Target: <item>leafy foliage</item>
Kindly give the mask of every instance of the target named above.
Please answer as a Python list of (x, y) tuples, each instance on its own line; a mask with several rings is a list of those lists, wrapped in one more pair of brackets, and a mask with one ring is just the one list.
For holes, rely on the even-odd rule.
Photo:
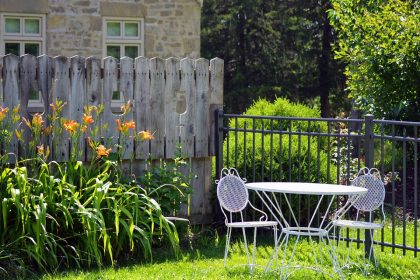
[[(286, 97), (295, 101), (307, 101), (325, 93), (339, 97), (334, 100), (336, 104), (345, 104), (345, 100), (342, 96), (343, 81), (340, 66), (331, 60), (332, 54), (329, 45), (332, 39), (328, 21), (325, 12), (328, 6), (328, 1), (315, 1), (311, 0), (287, 1), (260, 0), (256, 1), (209, 0), (204, 2), (202, 17), (202, 55), (206, 57), (219, 57), (225, 60), (224, 96), (226, 112), (241, 113), (260, 97), (271, 101), (278, 97)], [(338, 110), (336, 105), (333, 110)]]
[[(100, 267), (104, 264), (114, 264), (115, 260), (135, 256), (152, 259), (152, 245), (168, 239), (173, 252), (178, 256), (179, 248), (179, 240), (175, 225), (165, 218), (164, 212), (172, 212), (179, 207), (190, 187), (178, 169), (184, 162), (180, 158), (168, 169), (149, 167), (149, 174), (162, 174), (150, 180), (148, 173), (142, 185), (135, 181), (128, 181), (124, 173), (122, 157), (124, 145), (117, 145), (117, 161), (108, 158), (112, 148), (107, 148), (95, 140), (99, 127), (94, 124), (93, 114), (101, 114), (101, 108), (91, 107), (85, 109), (84, 122), (80, 124), (72, 120), (65, 120), (60, 116), (61, 110), (65, 105), (58, 101), (52, 105), (53, 111), (49, 118), (51, 126), (46, 127), (43, 118), (40, 114), (35, 114), (31, 120), (21, 118), (30, 133), (29, 138), (24, 138), (19, 130), (12, 130), (20, 121), (18, 106), (12, 111), (1, 107), (2, 117), (6, 121), (1, 123), (0, 130), (1, 139), (0, 166), (0, 276), (15, 277), (16, 273), (11, 269), (11, 265), (24, 267), (29, 271), (33, 270), (47, 272), (66, 267)], [(72, 143), (68, 162), (58, 162), (49, 160), (49, 144), (43, 141), (46, 131), (56, 131), (63, 128), (68, 131)], [(80, 150), (78, 146), (85, 133), (89, 133), (88, 140), (92, 156), (90, 162), (78, 161)], [(11, 154), (6, 152), (12, 140), (15, 133), (22, 147), (29, 147), (23, 151), (24, 158), (19, 159), (13, 154), (13, 164), (9, 161)], [(125, 120), (123, 116), (119, 121), (120, 143), (126, 140), (135, 126), (134, 122)], [(169, 191), (162, 192), (152, 187), (170, 182), (174, 185)], [(139, 142), (146, 138), (153, 141), (153, 134), (144, 130), (139, 136)], [(162, 199), (164, 211), (161, 207), (156, 199)], [(51, 143), (57, 141), (52, 134)], [(169, 204), (164, 199), (171, 199)]]
[(189, 185), (190, 179), (182, 170), (186, 170), (188, 166), (187, 162), (180, 157), (178, 157), (168, 161), (160, 160), (152, 169), (147, 171), (141, 176), (137, 178), (137, 183), (144, 187), (148, 194), (157, 201), (159, 201), (160, 206), (164, 214), (170, 216), (176, 216), (182, 204), (187, 204), (188, 200), (188, 194), (190, 194), (192, 190), (190, 184)]
[[(249, 176), (255, 176), (255, 180), (278, 181), (332, 182), (335, 178), (336, 167), (329, 166), (328, 160), (326, 140), (302, 135), (290, 135), (289, 132), (327, 132), (326, 124), (318, 124), (314, 122), (310, 125), (305, 121), (294, 121), (286, 120), (271, 122), (267, 120), (257, 120), (253, 123), (243, 119), (238, 120), (231, 120), (230, 127), (236, 127), (249, 130), (254, 129), (261, 130), (264, 126), (264, 130), (282, 130), (281, 134), (259, 133), (248, 132), (239, 134), (237, 139), (235, 133), (230, 133), (224, 143), (223, 149), (228, 152), (224, 154), (224, 162), (228, 163)], [(285, 99), (279, 98), (272, 103), (262, 99), (254, 103), (243, 115), (273, 116), (304, 117), (320, 117), (320, 112), (300, 104), (292, 103)], [(229, 150), (228, 145), (236, 145), (237, 151)], [(275, 171), (270, 173), (270, 167)], [(316, 148), (320, 147), (319, 154)]]
[[(38, 176), (30, 177), (26, 166), (19, 166), (3, 169), (0, 180), (2, 203), (0, 224), (2, 244), (14, 243), (14, 249), (22, 252), (26, 255), (25, 260), (31, 260), (40, 269), (45, 271), (62, 266), (69, 267), (73, 265), (82, 266), (100, 266), (105, 262), (111, 263), (123, 253), (130, 252), (134, 255), (140, 253), (145, 257), (151, 257), (151, 249), (152, 239), (155, 234), (161, 235), (166, 233), (176, 251), (178, 238), (173, 228), (163, 216), (159, 204), (153, 199), (149, 197), (143, 188), (120, 183), (116, 178), (116, 165), (110, 161), (98, 162), (95, 166), (96, 174), (90, 178), (84, 178), (84, 185), (74, 185), (69, 182), (67, 175), (60, 165), (55, 162), (47, 164), (40, 159)], [(87, 167), (81, 165), (77, 168), (83, 173), (87, 172)]]
[(408, 0), (384, 1), (372, 0), (368, 1), (332, 0), (332, 8), (329, 12), (331, 23), (337, 32), (338, 42), (335, 47), (335, 57), (347, 63), (345, 72), (349, 91), (359, 107), (367, 112), (375, 114), (376, 117), (403, 120), (420, 121), (420, 116), (418, 109), (420, 102), (420, 77), (420, 31), (419, 27), (420, 17), (420, 5), (418, 1)]

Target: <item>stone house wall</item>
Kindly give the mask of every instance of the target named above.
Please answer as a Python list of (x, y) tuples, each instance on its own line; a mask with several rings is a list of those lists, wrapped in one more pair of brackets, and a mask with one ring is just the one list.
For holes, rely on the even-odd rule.
[(149, 57), (159, 56), (165, 58), (172, 56), (197, 58), (200, 54), (200, 33), (201, 1), (197, 0), (0, 0), (0, 13), (21, 13), (44, 14), (46, 18), (46, 36), (45, 41), (47, 54), (52, 56), (59, 55), (71, 56), (75, 55), (103, 57), (103, 17), (120, 17), (144, 20), (144, 56)]

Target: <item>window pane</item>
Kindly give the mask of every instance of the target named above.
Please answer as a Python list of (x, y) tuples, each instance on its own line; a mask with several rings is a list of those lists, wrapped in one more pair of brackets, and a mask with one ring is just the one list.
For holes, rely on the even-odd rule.
[(5, 43), (5, 54), (14, 54), (18, 56), (20, 55), (20, 43)]
[(119, 22), (107, 22), (107, 36), (121, 36), (121, 27)]
[(20, 33), (20, 19), (16, 18), (6, 18), (5, 21), (5, 32), (8, 33)]
[(40, 100), (40, 95), (39, 91), (33, 90), (30, 92), (29, 99), (30, 100)]
[(39, 50), (39, 44), (37, 43), (25, 43), (24, 48), (24, 53), (26, 54), (30, 54), (35, 56), (39, 56), (40, 55)]
[(135, 58), (138, 56), (138, 47), (136, 46), (125, 46), (125, 56), (129, 57), (134, 59)]
[(113, 91), (112, 98), (112, 100), (119, 100), (121, 99), (121, 95), (120, 91)]
[(121, 53), (120, 46), (107, 46), (107, 56), (111, 56), (115, 58), (119, 58), (121, 57)]
[(125, 23), (125, 36), (130, 37), (139, 37), (138, 23)]
[(39, 34), (40, 32), (40, 21), (37, 19), (25, 19), (25, 33), (30, 34)]

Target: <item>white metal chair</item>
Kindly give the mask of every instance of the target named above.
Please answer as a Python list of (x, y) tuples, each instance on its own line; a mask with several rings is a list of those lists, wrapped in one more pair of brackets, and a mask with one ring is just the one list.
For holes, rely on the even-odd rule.
[[(250, 203), (248, 191), (245, 185), (246, 180), (241, 178), (240, 177), (236, 169), (232, 168), (222, 168), (221, 173), (220, 180), (216, 181), (217, 185), (217, 196), (223, 213), (225, 217), (225, 223), (227, 227), (227, 231), (226, 244), (224, 256), (224, 264), (226, 267), (226, 263), (232, 230), (232, 228), (242, 228), (248, 264), (252, 272), (255, 266), (256, 238), (257, 232), (257, 228), (262, 227), (272, 227), (274, 231), (275, 249), (277, 245), (277, 221), (268, 221), (266, 213), (256, 208)], [(262, 215), (258, 221), (245, 221), (244, 219), (245, 213), (244, 212), (248, 204), (256, 211)], [(252, 261), (251, 263), (249, 253), (245, 229), (247, 228), (254, 228), (254, 240), (253, 248)]]
[[(337, 227), (342, 228), (365, 230), (368, 230), (370, 236), (371, 244), (369, 249), (368, 258), (364, 254), (362, 272), (367, 274), (370, 261), (372, 257), (376, 267), (378, 264), (374, 254), (373, 242), (374, 238), (374, 231), (383, 228), (385, 220), (384, 204), (385, 192), (385, 187), (380, 175), (380, 172), (375, 168), (370, 169), (365, 167), (359, 171), (355, 179), (351, 183), (351, 185), (365, 188), (369, 190), (362, 196), (350, 198), (344, 207), (337, 211), (335, 217), (337, 218), (332, 221), (332, 225), (334, 226), (334, 234)], [(354, 220), (342, 219), (343, 215), (349, 210), (350, 206), (354, 207), (356, 210), (356, 216)], [(343, 266), (345, 267), (354, 264), (349, 261), (351, 246), (351, 240), (350, 242), (347, 257), (345, 258)], [(379, 211), (379, 222), (375, 220), (375, 216)], [(344, 234), (341, 240), (344, 241)], [(340, 236), (340, 229), (338, 233)]]

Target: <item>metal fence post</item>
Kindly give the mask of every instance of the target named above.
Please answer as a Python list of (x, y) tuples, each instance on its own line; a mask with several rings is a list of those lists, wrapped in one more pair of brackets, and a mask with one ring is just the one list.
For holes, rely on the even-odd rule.
[(215, 143), (216, 165), (216, 174), (215, 174), (217, 179), (220, 179), (220, 172), (223, 167), (223, 118), (224, 114), (223, 109), (216, 109), (215, 112), (215, 127), (216, 125), (215, 134), (215, 140), (214, 138)]
[[(215, 139), (214, 137), (215, 145), (215, 151), (216, 161), (215, 165), (216, 179), (219, 180), (220, 178), (220, 172), (223, 167), (223, 120), (224, 114), (223, 109), (218, 109), (214, 110), (215, 118)], [(215, 201), (215, 213), (214, 211), (216, 221), (222, 221), (223, 219), (223, 215), (217, 198)]]
[[(374, 144), (373, 119), (374, 119), (373, 115), (369, 114), (365, 115), (365, 139), (364, 144), (365, 162), (365, 166), (369, 168), (373, 168), (374, 166)], [(369, 256), (370, 251), (370, 247), (372, 246), (371, 234), (370, 230), (366, 229), (365, 232), (365, 256)], [(369, 221), (369, 216), (365, 216), (366, 221)], [(372, 256), (373, 260), (374, 256)]]

